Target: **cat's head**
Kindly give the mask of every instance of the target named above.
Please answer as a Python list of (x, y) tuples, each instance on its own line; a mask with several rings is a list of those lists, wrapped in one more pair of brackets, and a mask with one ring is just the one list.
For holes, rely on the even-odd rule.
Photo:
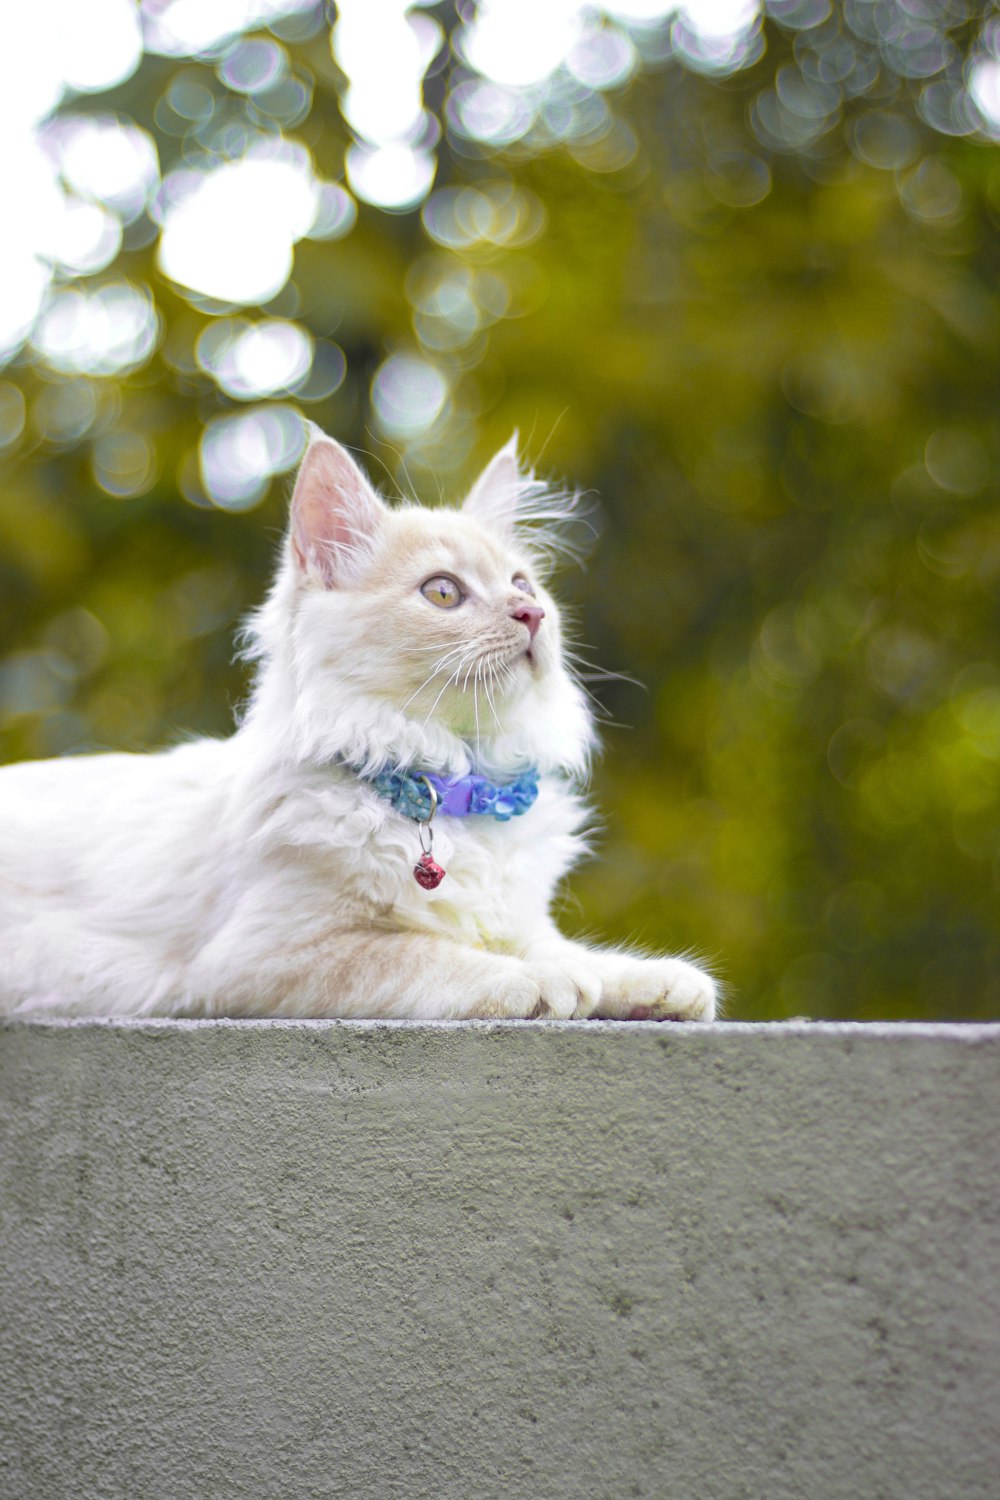
[(593, 741), (583, 694), (564, 667), (559, 610), (546, 585), (546, 549), (530, 541), (524, 513), (544, 510), (544, 486), (520, 472), (514, 441), (495, 455), (460, 508), (385, 504), (344, 447), (314, 429), (294, 486), (283, 569), (274, 597), (257, 618), (263, 655), (293, 674), (292, 695), (303, 741), (320, 752), (373, 762), (432, 762), (444, 769), (465, 769), (463, 762), (498, 769), (534, 764), (580, 771)]

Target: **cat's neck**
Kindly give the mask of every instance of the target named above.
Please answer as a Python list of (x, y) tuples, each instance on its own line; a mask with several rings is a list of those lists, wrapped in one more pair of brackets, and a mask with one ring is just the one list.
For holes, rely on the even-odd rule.
[(434, 719), (427, 724), (405, 714), (388, 702), (351, 690), (345, 685), (324, 683), (322, 696), (296, 685), (289, 664), (273, 657), (263, 664), (238, 734), (262, 770), (269, 766), (310, 770), (343, 763), (369, 774), (386, 768), (430, 770), (453, 777), (477, 771), (499, 780), (515, 777), (528, 769), (579, 776), (585, 769), (589, 742), (581, 749), (579, 732), (568, 732), (566, 707), (527, 705), (504, 732), (465, 739)]

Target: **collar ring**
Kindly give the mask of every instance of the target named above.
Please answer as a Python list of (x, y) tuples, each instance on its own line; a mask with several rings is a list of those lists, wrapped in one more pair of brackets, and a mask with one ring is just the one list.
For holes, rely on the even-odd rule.
[(430, 795), (431, 801), (431, 809), (428, 818), (418, 823), (418, 834), (422, 851), (426, 855), (430, 855), (433, 849), (433, 832), (432, 823), (439, 804), (439, 799), (437, 791), (427, 775), (421, 774), (416, 778), (424, 783)]

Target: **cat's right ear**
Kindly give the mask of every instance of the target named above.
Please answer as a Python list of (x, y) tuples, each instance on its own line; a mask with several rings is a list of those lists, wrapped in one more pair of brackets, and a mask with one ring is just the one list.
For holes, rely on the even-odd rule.
[(291, 503), (290, 541), (293, 557), (302, 574), (317, 576), (325, 587), (334, 587), (349, 577), (360, 556), (366, 555), (370, 541), (384, 519), (387, 510), (356, 463), (339, 443), (324, 434), (314, 427), (297, 476)]

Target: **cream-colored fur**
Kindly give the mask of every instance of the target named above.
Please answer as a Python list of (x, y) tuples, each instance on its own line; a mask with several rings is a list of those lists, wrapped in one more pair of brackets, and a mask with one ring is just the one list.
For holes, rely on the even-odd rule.
[[(315, 431), (297, 479), (288, 534), (273, 591), (247, 630), (259, 674), (245, 720), (227, 741), (202, 740), (153, 755), (107, 754), (9, 766), (0, 775), (0, 1008), (8, 1012), (88, 1015), (268, 1015), (429, 1018), (624, 1015), (711, 1019), (715, 992), (711, 978), (684, 961), (589, 948), (561, 936), (549, 912), (556, 884), (585, 850), (586, 810), (573, 787), (584, 775), (594, 739), (585, 698), (563, 665), (557, 606), (544, 586), (541, 557), (525, 537), (524, 512), (545, 512), (542, 486), (519, 472), (513, 443), (495, 457), (461, 510), (385, 506), (341, 446)], [(387, 764), (461, 774), (477, 768), (503, 780), (534, 764), (544, 773), (538, 803), (515, 820), (436, 818), (434, 854), (448, 874), (439, 889), (427, 892), (413, 880), (418, 831), (343, 764), (377, 769)], [(441, 609), (420, 592), (423, 582), (442, 573), (458, 580), (466, 597), (456, 609)], [(535, 602), (546, 611), (533, 642), (517, 610)]]

